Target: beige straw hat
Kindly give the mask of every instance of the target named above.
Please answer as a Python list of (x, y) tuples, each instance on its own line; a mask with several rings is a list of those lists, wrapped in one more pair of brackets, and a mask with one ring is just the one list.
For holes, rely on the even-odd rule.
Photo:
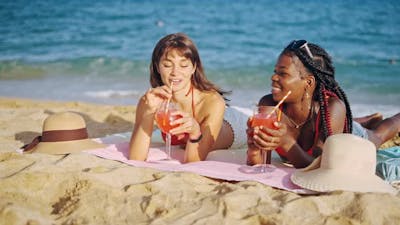
[(56, 113), (49, 116), (44, 120), (42, 131), (42, 136), (37, 137), (29, 144), (22, 147), (24, 153), (32, 153), (65, 154), (79, 152), (84, 150), (100, 148), (104, 148), (106, 145), (100, 143), (89, 139), (84, 119), (79, 114), (71, 112), (63, 112), (59, 113)]
[(294, 172), (291, 177), (292, 182), (301, 187), (315, 191), (322, 192), (328, 192), (338, 190), (361, 192), (383, 192), (393, 194), (398, 193), (392, 186), (386, 183), (379, 177), (375, 175), (376, 161), (376, 149), (373, 143), (360, 137), (350, 134), (337, 134), (328, 137), (324, 145), (322, 155), (314, 160), (309, 166), (301, 170)]

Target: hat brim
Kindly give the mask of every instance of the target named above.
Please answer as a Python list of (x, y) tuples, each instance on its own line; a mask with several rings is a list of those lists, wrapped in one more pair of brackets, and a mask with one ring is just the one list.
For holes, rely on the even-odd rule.
[(301, 171), (309, 171), (314, 170), (320, 168), (322, 158), (323, 157), (319, 156), (313, 160), (311, 164), (304, 168), (298, 170)]
[(31, 153), (36, 153), (57, 154), (65, 154), (81, 152), (81, 151), (86, 150), (93, 149), (102, 148), (106, 147), (106, 145), (95, 141), (90, 139), (84, 139), (82, 140), (67, 141), (59, 142), (40, 142), (33, 148), (28, 152)]
[(375, 175), (359, 174), (353, 174), (349, 171), (340, 171), (329, 169), (319, 168), (314, 170), (308, 171), (297, 171), (292, 174), (291, 178), (292, 182), (301, 187), (311, 190), (321, 192), (329, 192), (338, 190), (358, 192), (378, 192), (389, 193), (394, 195), (398, 192), (392, 186), (384, 182), (382, 179)]

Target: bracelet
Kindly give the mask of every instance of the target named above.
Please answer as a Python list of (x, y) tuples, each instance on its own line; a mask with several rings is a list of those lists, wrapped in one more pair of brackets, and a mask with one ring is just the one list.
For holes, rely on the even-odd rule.
[(197, 143), (202, 139), (203, 135), (201, 133), (200, 136), (196, 139), (189, 139), (189, 142), (192, 143)]

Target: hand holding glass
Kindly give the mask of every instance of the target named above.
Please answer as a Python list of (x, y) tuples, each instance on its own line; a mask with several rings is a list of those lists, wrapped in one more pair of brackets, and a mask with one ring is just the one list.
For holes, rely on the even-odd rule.
[[(253, 128), (261, 126), (272, 129), (276, 129), (276, 128), (273, 124), (275, 123), (274, 122), (278, 121), (278, 116), (277, 111), (280, 109), (275, 109), (274, 107), (268, 106), (256, 106), (253, 116), (251, 124), (252, 129)], [(266, 170), (266, 164), (270, 164), (271, 160), (271, 151), (262, 150), (261, 152), (262, 156), (262, 160), (263, 162), (261, 166), (261, 171), (259, 172), (265, 172)]]
[(157, 111), (155, 117), (157, 125), (160, 129), (162, 132), (166, 134), (166, 144), (167, 160), (171, 160), (171, 135), (170, 130), (174, 128), (179, 126), (179, 124), (173, 125), (171, 125), (171, 122), (182, 117), (181, 115), (171, 115), (171, 113), (177, 111), (178, 107), (175, 103), (167, 101), (163, 101), (165, 102), (162, 102)]

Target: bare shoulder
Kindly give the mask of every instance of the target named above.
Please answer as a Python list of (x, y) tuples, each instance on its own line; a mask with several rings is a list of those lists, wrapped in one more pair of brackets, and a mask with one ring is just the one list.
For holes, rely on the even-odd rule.
[(329, 111), (339, 113), (341, 114), (346, 113), (346, 107), (343, 101), (338, 98), (334, 97), (330, 97), (328, 101), (329, 101), (328, 104)]
[(203, 95), (202, 101), (203, 107), (216, 107), (218, 108), (225, 107), (225, 101), (223, 97), (217, 92), (204, 92)]
[(328, 109), (329, 113), (330, 112), (329, 117), (333, 133), (342, 133), (344, 129), (346, 117), (346, 107), (344, 103), (340, 99), (336, 98), (329, 98)]
[(200, 102), (198, 103), (199, 109), (198, 115), (200, 120), (202, 121), (204, 119), (219, 118), (223, 117), (225, 109), (225, 101), (224, 99), (219, 93), (215, 92), (203, 92), (202, 95)]

